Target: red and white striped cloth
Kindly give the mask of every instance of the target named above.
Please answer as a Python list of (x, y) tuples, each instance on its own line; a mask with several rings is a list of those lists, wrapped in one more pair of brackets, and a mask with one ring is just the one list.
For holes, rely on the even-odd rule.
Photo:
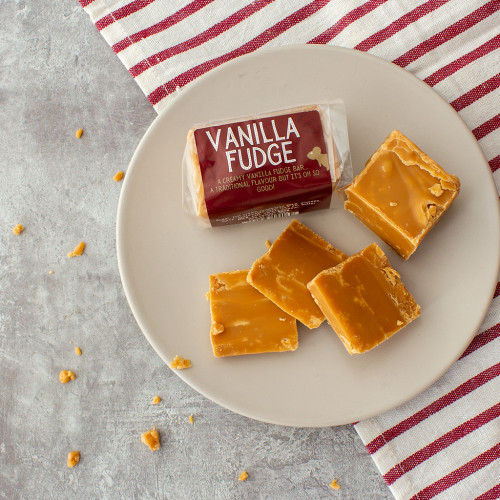
[[(231, 59), (256, 50), (289, 44), (312, 43), (336, 45), (369, 52), (407, 69), (432, 87), (454, 107), (473, 132), (489, 162), (497, 186), (500, 190), (500, 0), (293, 0), (79, 0), (99, 30), (134, 78), (158, 113), (174, 98), (177, 91), (205, 73)], [(394, 495), (397, 499), (500, 499), (500, 282), (481, 330), (464, 354), (438, 382), (412, 401), (383, 415), (355, 424), (356, 429)]]

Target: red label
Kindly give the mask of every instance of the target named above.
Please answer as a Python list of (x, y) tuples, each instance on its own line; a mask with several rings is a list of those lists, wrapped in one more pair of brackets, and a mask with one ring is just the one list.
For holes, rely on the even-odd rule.
[(206, 206), (212, 226), (217, 226), (296, 214), (307, 210), (329, 208), (332, 191), (332, 181), (329, 168), (334, 168), (333, 161), (329, 158), (320, 116), (317, 109), (197, 129), (194, 133), (203, 183)]

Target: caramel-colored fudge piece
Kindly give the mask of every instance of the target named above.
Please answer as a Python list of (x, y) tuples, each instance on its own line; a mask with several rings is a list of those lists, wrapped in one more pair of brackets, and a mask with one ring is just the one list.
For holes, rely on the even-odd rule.
[(334, 479), (330, 484), (329, 487), (335, 490), (339, 490), (341, 488), (339, 482), (338, 484), (338, 479)]
[(170, 365), (172, 369), (178, 369), (178, 370), (190, 368), (192, 366), (191, 363), (190, 359), (186, 359), (178, 355), (176, 355)]
[(68, 383), (71, 380), (75, 380), (76, 376), (75, 373), (69, 370), (64, 370), (60, 372), (59, 377), (60, 382), (66, 384), (64, 383)]
[(210, 334), (214, 355), (218, 357), (271, 352), (292, 351), (298, 347), (298, 335), (295, 319), (284, 312), (263, 295), (247, 283), (248, 270), (243, 270), (214, 274), (210, 276), (210, 287), (209, 294), (211, 317), (211, 329)]
[(150, 448), (151, 451), (157, 451), (160, 447), (160, 439), (159, 434), (155, 427), (152, 427), (154, 428), (146, 432), (141, 435), (141, 441)]
[(67, 462), (68, 469), (73, 467), (78, 463), (80, 459), (80, 455), (79, 451), (72, 451), (68, 453)]
[(78, 243), (78, 244), (74, 249), (73, 251), (68, 253), (67, 256), (70, 258), (76, 257), (82, 255), (86, 245), (85, 242), (82, 241)]
[(323, 270), (334, 266), (346, 259), (347, 255), (335, 248), (299, 221), (293, 220), (274, 242), (266, 253), (262, 257), (255, 261), (247, 277), (248, 282), (282, 309), (311, 329), (317, 327), (324, 321), (325, 317), (314, 301), (307, 287), (307, 283)]
[(394, 130), (368, 161), (364, 169), (346, 190), (347, 198), (345, 208), (351, 212), (397, 252), (405, 260), (415, 251), (424, 237), (450, 205), (459, 192), (460, 183), (457, 177), (448, 173), (399, 131)]
[(122, 180), (124, 176), (124, 172), (120, 170), (121, 171), (115, 172), (117, 173), (113, 176), (113, 180), (117, 182), (121, 181)]
[(393, 335), (420, 315), (420, 307), (403, 285), (398, 274), (390, 265), (384, 253), (377, 244), (373, 243), (360, 252), (352, 256), (337, 266), (322, 272), (309, 283), (308, 287), (316, 302), (347, 349), (352, 354), (365, 352), (373, 348)]
[(16, 224), (18, 225), (14, 226), (13, 231), (14, 234), (19, 235), (23, 232), (25, 228), (24, 227), (22, 224)]

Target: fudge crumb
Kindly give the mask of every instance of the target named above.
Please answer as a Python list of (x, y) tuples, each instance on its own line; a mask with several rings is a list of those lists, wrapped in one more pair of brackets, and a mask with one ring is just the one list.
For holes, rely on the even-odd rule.
[(161, 402), (161, 398), (157, 395), (153, 398), (152, 403), (153, 404), (155, 405), (160, 403)]
[(113, 180), (117, 182), (121, 181), (122, 180), (124, 176), (124, 172), (120, 170), (114, 175)]
[(432, 204), (430, 204), (427, 206), (428, 218), (431, 218), (435, 216), (437, 212), (437, 209), (436, 205)]
[(68, 253), (67, 256), (70, 258), (82, 255), (86, 245), (82, 240), (74, 249), (73, 251)]
[(72, 371), (66, 370), (64, 370), (60, 372), (59, 377), (60, 382), (64, 384), (69, 382), (71, 380), (75, 380), (76, 376)]
[(394, 269), (389, 266), (385, 267), (383, 270), (390, 284), (394, 287), (398, 284), (397, 283), (398, 279), (400, 279), (400, 275)]
[(53, 270), (49, 270), (49, 274), (54, 274), (54, 271)]
[(189, 421), (192, 426), (194, 424), (194, 420), (193, 415), (190, 415), (189, 417)]
[(340, 486), (337, 481), (339, 480), (335, 479), (334, 479), (330, 485), (329, 485), (332, 489), (339, 490), (340, 488)]
[(244, 469), (240, 475), (238, 479), (240, 481), (244, 481), (248, 478), (248, 474)]
[(225, 328), (223, 324), (217, 322), (213, 322), (211, 326), (211, 332), (210, 330), (211, 335), (215, 335), (214, 336), (224, 332)]
[(265, 243), (266, 248), (269, 249), (272, 245), (272, 243), (268, 240), (266, 240)]
[(81, 356), (82, 352), (80, 347), (76, 346), (75, 347), (75, 353), (79, 356)]
[(177, 355), (171, 363), (170, 366), (174, 369), (184, 369), (189, 368), (191, 367), (191, 363), (189, 359), (185, 359)]
[(150, 430), (146, 432), (141, 435), (141, 441), (149, 447), (151, 451), (155, 451), (159, 449), (160, 447), (160, 440), (158, 432), (154, 426), (153, 429)]
[(79, 461), (80, 459), (80, 455), (79, 451), (72, 451), (68, 453), (67, 462), (67, 466), (70, 468), (74, 467)]
[(17, 235), (21, 234), (21, 232), (23, 232), (25, 228), (24, 227), (22, 224), (17, 224), (13, 229), (13, 233)]
[(439, 183), (437, 183), (430, 187), (429, 190), (434, 196), (439, 197), (443, 194), (443, 190), (441, 184)]
[(83, 130), (81, 129), (82, 128), (78, 129), (75, 133), (76, 138), (80, 139), (81, 138), (83, 134)]

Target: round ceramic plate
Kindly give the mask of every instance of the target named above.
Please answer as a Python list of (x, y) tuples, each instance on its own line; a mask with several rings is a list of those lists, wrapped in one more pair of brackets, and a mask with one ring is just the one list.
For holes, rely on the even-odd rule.
[[(285, 47), (251, 54), (221, 66), (181, 92), (172, 104), (156, 119), (143, 138), (128, 169), (119, 204), (117, 230), (118, 261), (124, 289), (134, 315), (146, 338), (167, 364), (177, 355), (192, 359), (192, 368), (176, 372), (183, 380), (206, 397), (231, 410), (261, 421), (292, 426), (333, 426), (364, 419), (396, 407), (421, 392), (439, 378), (461, 354), (475, 334), (487, 310), (497, 278), (499, 255), (499, 222), (496, 192), (488, 166), (476, 141), (454, 110), (426, 85), (407, 72), (387, 62), (361, 52), (325, 46)], [(399, 129), (442, 166), (461, 180), (461, 193), (408, 262), (401, 259), (349, 213), (342, 209), (299, 215), (300, 220), (348, 254), (355, 253), (374, 241), (378, 242), (423, 310), (420, 318), (374, 350), (361, 355), (349, 355), (327, 323), (311, 331), (299, 325), (299, 348), (294, 352), (219, 358), (213, 356), (209, 337), (210, 317), (206, 295), (210, 273), (247, 268), (266, 251), (265, 240), (274, 240), (290, 221), (285, 219), (207, 229), (195, 227), (181, 208), (181, 162), (187, 131), (193, 124), (339, 98), (343, 99), (347, 109), (351, 150), (355, 174), (359, 172), (368, 158), (393, 129)]]

